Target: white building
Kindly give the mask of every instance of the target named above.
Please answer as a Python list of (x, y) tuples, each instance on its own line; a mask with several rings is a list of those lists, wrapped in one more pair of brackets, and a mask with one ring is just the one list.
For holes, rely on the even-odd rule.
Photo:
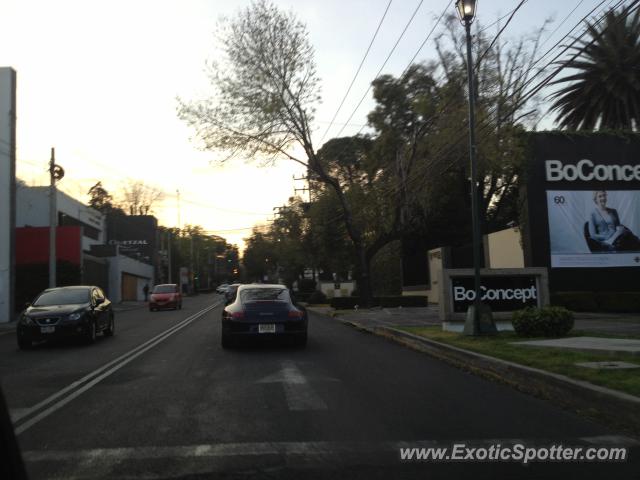
[[(135, 301), (144, 301), (143, 287), (147, 284), (151, 290), (154, 283), (154, 267), (120, 253), (118, 245), (108, 245), (105, 215), (58, 190), (57, 195), (57, 210), (58, 226), (82, 226), (82, 283), (97, 285), (103, 288), (111, 301), (117, 303), (124, 300)], [(30, 187), (22, 185), (16, 189), (16, 227), (49, 227), (49, 187)]]
[[(58, 226), (83, 226), (82, 250), (88, 253), (93, 245), (102, 245), (106, 243), (105, 223), (104, 215), (98, 211), (73, 198), (57, 189)], [(16, 227), (49, 227), (49, 186), (33, 187), (19, 185), (16, 190)]]

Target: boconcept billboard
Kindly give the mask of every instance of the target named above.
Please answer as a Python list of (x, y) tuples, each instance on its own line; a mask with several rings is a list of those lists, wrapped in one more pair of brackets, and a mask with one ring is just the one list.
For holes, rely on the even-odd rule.
[[(595, 284), (589, 287), (589, 282), (607, 282), (612, 289), (630, 289), (631, 273), (622, 271), (632, 269), (640, 290), (637, 274), (640, 266), (640, 135), (621, 136), (604, 134), (579, 135), (553, 132), (536, 134), (532, 138), (533, 149), (526, 184), (528, 219), (525, 228), (525, 244), (528, 263), (533, 266), (548, 266), (562, 271), (550, 274), (552, 289), (557, 291), (562, 278), (562, 290), (583, 289), (595, 290), (603, 286)], [(610, 274), (601, 269), (613, 269)]]

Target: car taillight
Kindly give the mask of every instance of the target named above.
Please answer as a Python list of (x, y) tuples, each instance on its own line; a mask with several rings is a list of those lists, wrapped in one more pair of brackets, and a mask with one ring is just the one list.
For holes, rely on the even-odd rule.
[(302, 318), (304, 315), (305, 314), (301, 311), (297, 310), (290, 310), (288, 314), (289, 317), (292, 318)]
[(231, 314), (231, 318), (236, 319), (240, 319), (244, 318), (244, 312), (240, 311), (241, 312), (232, 312)]

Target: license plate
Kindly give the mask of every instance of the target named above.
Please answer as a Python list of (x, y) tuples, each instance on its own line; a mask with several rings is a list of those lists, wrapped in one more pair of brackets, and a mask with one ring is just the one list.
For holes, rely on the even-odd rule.
[(274, 333), (276, 332), (276, 328), (275, 324), (259, 324), (259, 333)]
[(40, 329), (41, 333), (46, 334), (55, 332), (55, 326), (47, 326), (45, 327), (41, 327)]

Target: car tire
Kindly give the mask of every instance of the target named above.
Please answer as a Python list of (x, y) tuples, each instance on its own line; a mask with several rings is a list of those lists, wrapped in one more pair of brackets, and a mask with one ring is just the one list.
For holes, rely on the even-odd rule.
[(110, 315), (110, 319), (109, 326), (103, 331), (104, 336), (112, 337), (115, 333), (115, 324), (114, 315), (112, 314)]
[(93, 322), (92, 320), (88, 330), (85, 334), (85, 342), (88, 344), (92, 344), (96, 342), (97, 329), (96, 325), (95, 320)]
[(180, 302), (179, 305), (179, 310), (182, 310), (182, 302)]
[(31, 340), (24, 338), (18, 337), (18, 346), (20, 350), (28, 350), (32, 348), (33, 344)]
[(155, 311), (155, 309), (150, 307), (149, 310), (151, 312)]
[(307, 340), (308, 336), (306, 330), (304, 333), (299, 335), (296, 339), (296, 345), (303, 348), (306, 347), (307, 343)]
[(230, 335), (226, 334), (223, 333), (221, 337), (221, 345), (223, 349), (227, 349), (232, 347), (232, 341), (230, 337)]

